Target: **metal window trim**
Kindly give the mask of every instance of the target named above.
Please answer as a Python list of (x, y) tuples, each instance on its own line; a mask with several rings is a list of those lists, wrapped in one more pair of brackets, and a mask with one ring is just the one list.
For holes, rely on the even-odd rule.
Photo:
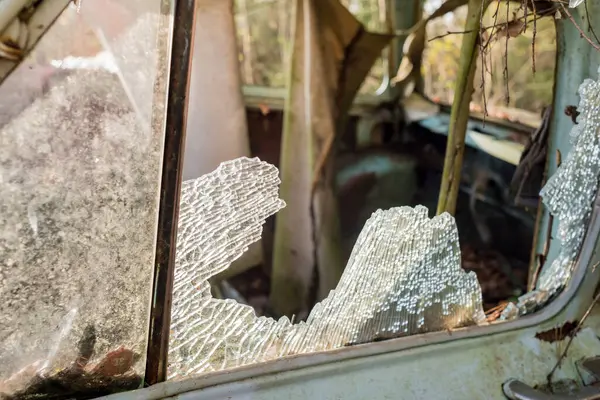
[(173, 27), (170, 33), (170, 48), (168, 74), (168, 81), (164, 130), (164, 143), (161, 173), (161, 183), (157, 227), (151, 309), (148, 321), (149, 330), (145, 376), (145, 383), (151, 385), (165, 381), (167, 374), (171, 311), (174, 276), (177, 233), (186, 133), (186, 127), (193, 47), (196, 12), (196, 0), (179, 1), (171, 2), (162, 2), (173, 17)]
[(545, 324), (555, 324), (567, 319), (580, 317), (589, 305), (600, 280), (600, 269), (595, 270), (591, 268), (600, 257), (599, 251), (600, 243), (598, 239), (600, 232), (600, 191), (596, 196), (585, 239), (579, 255), (571, 282), (559, 296), (540, 311), (512, 321), (495, 323), (485, 326), (473, 326), (450, 332), (441, 331), (342, 348), (329, 351), (297, 355), (267, 362), (254, 364), (230, 370), (214, 372), (179, 381), (164, 382), (145, 389), (118, 394), (119, 400), (135, 399), (142, 395), (144, 399), (159, 399), (201, 389), (235, 382), (271, 374), (280, 373), (360, 358), (410, 350), (426, 346), (443, 344), (453, 341), (470, 339), (513, 332)]

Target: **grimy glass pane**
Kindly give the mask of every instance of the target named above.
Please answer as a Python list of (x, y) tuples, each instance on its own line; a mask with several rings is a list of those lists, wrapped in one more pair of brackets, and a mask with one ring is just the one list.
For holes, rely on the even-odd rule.
[(90, 389), (95, 395), (139, 386), (143, 378), (148, 333), (162, 150), (168, 52), (168, 39), (172, 23), (168, 2), (157, 0), (89, 0), (67, 8), (29, 56), (0, 88), (0, 396), (24, 397), (35, 393), (76, 396)]

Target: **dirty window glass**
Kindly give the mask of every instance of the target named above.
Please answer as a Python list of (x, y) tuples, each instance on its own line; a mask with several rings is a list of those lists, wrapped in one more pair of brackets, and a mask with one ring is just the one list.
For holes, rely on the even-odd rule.
[(79, 5), (67, 7), (30, 55), (0, 87), (0, 322), (0, 394), (26, 397), (39, 393), (78, 397), (100, 394), (139, 387), (144, 369), (152, 284), (156, 222), (162, 149), (166, 66), (168, 62), (167, 38), (170, 30), (169, 2), (154, 0), (132, 1), (88, 0)]
[[(243, 85), (258, 86), (274, 88), (284, 88), (286, 83), (286, 65), (288, 46), (291, 39), (292, 22), (291, 17), (291, 0), (235, 0), (234, 5), (235, 18), (238, 40), (240, 69)], [(377, 32), (387, 32), (385, 1), (381, 0), (340, 0), (367, 29)], [(385, 53), (374, 65), (360, 90), (360, 94), (375, 94), (382, 85), (384, 77), (387, 73), (387, 57)]]

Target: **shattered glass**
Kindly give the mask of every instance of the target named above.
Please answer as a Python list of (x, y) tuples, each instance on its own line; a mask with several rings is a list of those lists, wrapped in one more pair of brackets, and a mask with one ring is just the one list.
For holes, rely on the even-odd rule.
[[(164, 96), (166, 89), (159, 66), (168, 49), (156, 46), (159, 29), (168, 29), (167, 16), (160, 17), (160, 1), (146, 1), (146, 13), (128, 12), (129, 19), (116, 24), (122, 29), (115, 41), (136, 51), (127, 51), (129, 57), (142, 56), (147, 68), (138, 71), (145, 79), (130, 84), (149, 83), (154, 94), (142, 100), (145, 107), (156, 107), (158, 117), (140, 117), (114, 69), (77, 67), (52, 63), (68, 55), (83, 57), (96, 53), (101, 47), (90, 28), (80, 23), (75, 8), (67, 8), (37, 46), (35, 51), (5, 83), (15, 80), (28, 83), (19, 94), (12, 92), (16, 85), (0, 85), (0, 398), (18, 398), (51, 393), (57, 396), (85, 397), (81, 392), (103, 393), (140, 387), (144, 372), (153, 271), (163, 137)], [(90, 0), (82, 5), (82, 14), (95, 2), (109, 15), (113, 10), (105, 0)], [(84, 36), (86, 40), (68, 40)]]
[[(364, 342), (485, 323), (481, 302), (481, 289), (474, 274), (461, 269), (457, 230), (453, 218), (446, 214), (429, 219), (425, 207), (403, 207), (375, 212), (367, 222), (356, 243), (349, 262), (337, 287), (326, 299), (316, 305), (307, 320), (294, 325), (285, 317), (279, 320), (256, 316), (251, 308), (231, 300), (218, 300), (211, 297), (208, 279), (225, 268), (250, 244), (260, 237), (260, 227), (266, 218), (285, 206), (277, 197), (278, 176), (275, 168), (256, 159), (241, 158), (224, 164), (213, 173), (184, 185), (176, 275), (175, 299), (169, 370), (169, 377), (173, 378), (271, 360), (289, 355), (327, 350)], [(558, 235), (562, 247), (558, 257), (544, 266), (536, 288), (505, 308), (502, 319), (512, 319), (538, 309), (569, 282), (584, 238), (598, 187), (600, 168), (600, 117), (599, 113), (600, 85), (599, 81), (587, 80), (580, 86), (579, 123), (572, 129), (573, 149), (541, 193), (545, 204), (559, 222)]]
[(520, 297), (516, 306), (518, 312), (512, 307), (504, 312), (503, 319), (511, 319), (536, 310), (567, 285), (572, 275), (585, 235), (591, 215), (595, 197), (597, 193), (600, 174), (600, 82), (586, 79), (579, 88), (580, 102), (577, 109), (580, 113), (577, 124), (573, 126), (570, 134), (573, 146), (567, 157), (541, 191), (541, 196), (546, 207), (558, 222), (557, 238), (561, 244), (560, 252), (555, 260), (548, 260), (542, 269), (535, 290)]
[(429, 220), (426, 207), (402, 207), (374, 213), (361, 232), (339, 284), (326, 299), (316, 305), (306, 321), (293, 325), (286, 316), (278, 320), (256, 316), (252, 308), (229, 300), (212, 299), (208, 279), (223, 270), (253, 242), (259, 240), (264, 220), (286, 205), (278, 197), (279, 176), (276, 168), (257, 159), (241, 158), (223, 164), (211, 174), (184, 183), (181, 203), (169, 359), (169, 379), (196, 373), (222, 370), (247, 364), (271, 360), (289, 355), (320, 351), (381, 339), (455, 328), (485, 321), (482, 305), (481, 290), (474, 272), (467, 273), (461, 268), (457, 229), (453, 218), (447, 213)]

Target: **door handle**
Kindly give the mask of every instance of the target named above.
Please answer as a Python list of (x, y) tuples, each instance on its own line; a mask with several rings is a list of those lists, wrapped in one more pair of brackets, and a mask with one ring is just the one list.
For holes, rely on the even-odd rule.
[(600, 388), (588, 386), (582, 388), (576, 392), (569, 394), (548, 394), (540, 391), (516, 379), (511, 379), (503, 385), (503, 391), (506, 397), (511, 400), (596, 400), (600, 399)]

